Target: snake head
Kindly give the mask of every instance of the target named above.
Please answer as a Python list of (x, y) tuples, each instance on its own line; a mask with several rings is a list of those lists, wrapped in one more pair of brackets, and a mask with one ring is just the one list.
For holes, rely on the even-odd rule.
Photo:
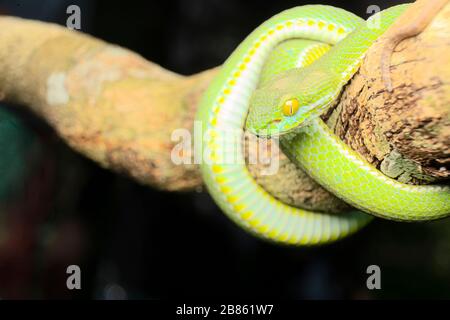
[(286, 133), (300, 126), (308, 119), (311, 110), (310, 106), (312, 102), (309, 94), (302, 94), (298, 86), (298, 78), (293, 79), (289, 74), (282, 74), (282, 75), (268, 82), (261, 87), (255, 90), (250, 100), (250, 107), (246, 122), (246, 129), (252, 133), (263, 137), (278, 136)]
[(255, 90), (250, 100), (250, 107), (246, 122), (246, 129), (256, 135), (263, 137), (277, 136), (285, 134), (306, 125), (310, 119), (317, 117), (328, 107), (333, 99), (330, 89), (330, 84), (333, 80), (330, 74), (325, 74), (308, 73), (307, 67), (303, 69), (293, 69), (283, 73), (266, 83), (262, 86)]

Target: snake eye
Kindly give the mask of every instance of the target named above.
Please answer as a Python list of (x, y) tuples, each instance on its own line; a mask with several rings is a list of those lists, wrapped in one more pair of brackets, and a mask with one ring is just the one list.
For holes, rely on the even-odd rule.
[(286, 116), (291, 116), (295, 114), (299, 109), (299, 102), (297, 99), (293, 98), (285, 101), (282, 107), (282, 113)]

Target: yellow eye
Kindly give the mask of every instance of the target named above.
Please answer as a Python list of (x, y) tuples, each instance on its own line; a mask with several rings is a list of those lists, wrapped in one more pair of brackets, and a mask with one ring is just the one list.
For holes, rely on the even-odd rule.
[(286, 100), (283, 105), (282, 108), (282, 113), (286, 116), (291, 116), (295, 114), (299, 109), (299, 103), (297, 99), (293, 98), (292, 99)]

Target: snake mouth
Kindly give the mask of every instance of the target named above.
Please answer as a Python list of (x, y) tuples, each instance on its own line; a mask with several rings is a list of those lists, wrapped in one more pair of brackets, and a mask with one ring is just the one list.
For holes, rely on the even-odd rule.
[(258, 137), (261, 138), (267, 138), (276, 137), (280, 135), (280, 130), (279, 125), (282, 121), (282, 119), (281, 118), (277, 118), (272, 120), (265, 125), (259, 128), (251, 130), (250, 131)]
[(253, 129), (251, 132), (260, 138), (268, 139), (273, 138), (280, 138), (285, 135), (292, 134), (299, 131), (310, 123), (309, 121), (305, 121), (298, 125), (290, 128), (280, 128), (279, 124), (283, 120), (278, 118), (268, 122), (268, 124), (261, 128), (253, 131)]

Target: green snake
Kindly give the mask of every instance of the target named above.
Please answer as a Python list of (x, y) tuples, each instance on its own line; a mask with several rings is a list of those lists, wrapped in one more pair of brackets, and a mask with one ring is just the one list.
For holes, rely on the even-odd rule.
[[(366, 21), (342, 9), (320, 5), (307, 5), (286, 10), (266, 21), (246, 38), (227, 60), (203, 96), (196, 119), (202, 123), (202, 135), (194, 137), (203, 141), (195, 152), (201, 152), (203, 159), (201, 166), (202, 175), (208, 190), (221, 209), (239, 225), (260, 237), (281, 243), (300, 245), (310, 245), (328, 243), (349, 235), (363, 227), (375, 216), (404, 221), (430, 220), (444, 217), (450, 214), (450, 190), (449, 186), (429, 185), (423, 186), (403, 184), (382, 174), (335, 136), (319, 116), (337, 100), (343, 87), (357, 71), (367, 49), (401, 15), (408, 5), (395, 6), (374, 15)], [(261, 136), (279, 135), (283, 151), (316, 181), (334, 194), (358, 209), (342, 214), (310, 211), (290, 206), (273, 197), (254, 181), (245, 164), (242, 139), (244, 126), (251, 132)]]

